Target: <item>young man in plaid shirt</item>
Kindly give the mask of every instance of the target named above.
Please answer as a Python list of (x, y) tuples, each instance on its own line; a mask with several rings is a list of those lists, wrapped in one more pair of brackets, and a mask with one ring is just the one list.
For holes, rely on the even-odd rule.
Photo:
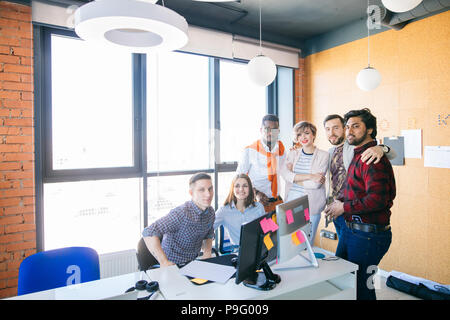
[(333, 218), (343, 215), (346, 223), (341, 233), (336, 254), (338, 256), (359, 265), (357, 276), (357, 300), (376, 300), (375, 290), (371, 282), (371, 278), (379, 263), (389, 248), (392, 238), (390, 223), (391, 208), (396, 194), (395, 180), (391, 164), (385, 156), (377, 164), (366, 165), (361, 159), (362, 153), (367, 149), (376, 145), (376, 118), (371, 114), (368, 108), (360, 110), (352, 110), (345, 115), (346, 133), (348, 143), (355, 146), (353, 158), (348, 170), (346, 185), (343, 198), (336, 200), (326, 208), (325, 213)]
[(212, 243), (214, 236), (214, 230), (213, 226), (215, 219), (215, 212), (211, 205), (214, 193), (211, 177), (205, 173), (197, 173), (190, 178), (189, 185), (189, 192), (192, 199), (173, 209), (165, 216), (157, 220), (152, 224), (143, 230), (142, 234), (145, 242), (150, 252), (156, 259), (162, 268), (173, 264), (182, 265), (188, 263), (199, 256), (200, 251), (203, 251), (203, 259), (211, 257)]

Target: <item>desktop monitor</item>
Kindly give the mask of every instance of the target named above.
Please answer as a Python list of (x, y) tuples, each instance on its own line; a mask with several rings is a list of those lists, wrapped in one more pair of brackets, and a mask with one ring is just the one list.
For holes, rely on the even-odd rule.
[[(276, 218), (279, 228), (277, 232), (277, 255), (278, 263), (282, 263), (290, 260), (296, 256), (299, 255), (309, 261), (312, 266), (318, 267), (318, 263), (310, 244), (309, 239), (311, 232), (311, 224), (309, 220), (309, 207), (308, 196), (306, 195), (278, 205), (276, 206)], [(305, 250), (307, 250), (309, 255), (309, 260), (301, 254)]]
[[(280, 277), (272, 272), (268, 264), (271, 258), (271, 252), (276, 251), (276, 239), (277, 241), (276, 231), (268, 231), (262, 229), (261, 221), (268, 219), (272, 219), (272, 214), (269, 213), (241, 226), (240, 241), (238, 259), (236, 269), (236, 284), (243, 282), (245, 286), (261, 290), (272, 290), (280, 281)], [(264, 272), (257, 272), (262, 268)], [(270, 248), (271, 244), (274, 247)]]

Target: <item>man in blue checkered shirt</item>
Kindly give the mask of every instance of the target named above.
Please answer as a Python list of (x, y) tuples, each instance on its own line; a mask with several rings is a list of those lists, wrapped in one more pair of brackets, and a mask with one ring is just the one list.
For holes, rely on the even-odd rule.
[(187, 263), (197, 258), (203, 248), (203, 259), (211, 257), (212, 242), (214, 238), (214, 231), (213, 226), (215, 218), (215, 213), (211, 205), (214, 193), (211, 177), (205, 173), (198, 173), (191, 177), (189, 184), (189, 192), (192, 199), (173, 209), (165, 216), (159, 219), (143, 230), (142, 234), (145, 242), (149, 250), (158, 261), (161, 267), (169, 266), (175, 264), (179, 265)]

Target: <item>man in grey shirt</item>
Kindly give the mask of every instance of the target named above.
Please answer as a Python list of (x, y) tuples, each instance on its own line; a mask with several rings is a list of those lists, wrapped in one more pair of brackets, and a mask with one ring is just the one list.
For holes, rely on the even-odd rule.
[(159, 263), (161, 267), (169, 266), (175, 264), (179, 265), (188, 263), (198, 257), (201, 250), (203, 247), (203, 259), (211, 257), (212, 243), (214, 236), (214, 230), (213, 226), (215, 218), (215, 213), (211, 205), (214, 194), (211, 178), (207, 173), (198, 173), (191, 177), (189, 184), (189, 192), (192, 199), (173, 209), (165, 216), (159, 219), (143, 230), (142, 234), (145, 242), (149, 250)]

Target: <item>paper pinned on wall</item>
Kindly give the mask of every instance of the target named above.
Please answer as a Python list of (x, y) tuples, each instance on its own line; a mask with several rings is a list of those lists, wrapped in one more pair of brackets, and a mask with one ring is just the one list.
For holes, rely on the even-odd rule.
[(404, 138), (404, 157), (407, 158), (414, 158), (421, 159), (422, 157), (422, 130), (420, 129), (415, 129), (413, 130), (401, 130), (401, 134)]
[(450, 168), (450, 146), (424, 146), (424, 166), (427, 167), (446, 168)]
[(388, 146), (394, 150), (396, 150), (395, 151), (397, 155), (394, 159), (390, 159), (391, 164), (394, 165), (398, 165), (403, 166), (404, 164), (404, 142), (405, 138), (402, 136), (396, 136), (394, 137), (384, 137), (383, 140), (383, 144)]

